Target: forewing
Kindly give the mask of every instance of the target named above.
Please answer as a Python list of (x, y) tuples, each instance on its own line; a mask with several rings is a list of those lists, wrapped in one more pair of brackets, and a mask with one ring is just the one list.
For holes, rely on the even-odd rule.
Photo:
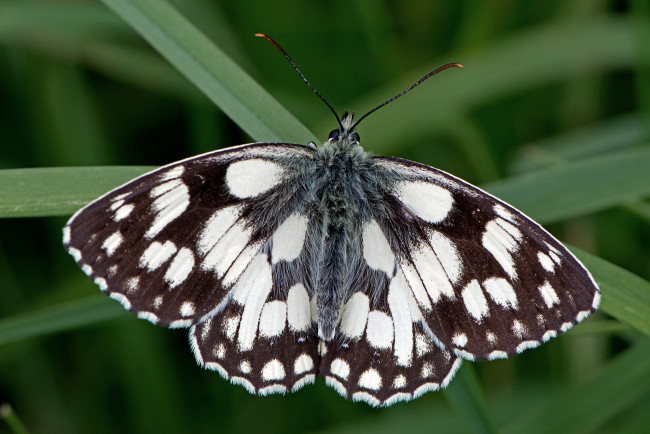
[(524, 214), (476, 187), (434, 168), (405, 160), (393, 158), (375, 158), (376, 164), (395, 180), (383, 194), (382, 211), (377, 213), (377, 220), (396, 255), (400, 267), (426, 322), (439, 346), (470, 360), (507, 357), (537, 345), (565, 331), (589, 315), (599, 305), (600, 295), (597, 285), (587, 270), (561, 243)]
[(295, 196), (297, 169), (293, 162), (312, 157), (313, 149), (304, 146), (284, 144), (252, 144), (213, 152), (174, 163), (146, 174), (104, 195), (76, 213), (63, 229), (65, 247), (85, 273), (91, 277), (100, 288), (135, 314), (163, 326), (186, 327), (210, 317), (225, 307), (229, 292), (253, 259), (278, 227), (292, 212), (300, 199)]

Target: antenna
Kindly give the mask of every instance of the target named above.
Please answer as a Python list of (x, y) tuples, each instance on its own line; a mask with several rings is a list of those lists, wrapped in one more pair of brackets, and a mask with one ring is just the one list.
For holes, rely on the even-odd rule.
[(335, 116), (340, 127), (343, 132), (343, 126), (341, 122), (340, 118), (336, 112), (326, 99), (315, 89), (312, 86), (306, 78), (299, 69), (292, 59), (284, 49), (273, 39), (269, 36), (265, 34), (261, 33), (256, 33), (255, 36), (260, 37), (265, 39), (275, 46), (285, 57), (290, 63), (294, 69), (311, 90), (323, 101)]
[(353, 131), (360, 122), (369, 115), (374, 112), (395, 100), (408, 92), (432, 76), (446, 69), (453, 67), (458, 67), (463, 68), (464, 66), (458, 63), (448, 63), (430, 72), (423, 77), (408, 88), (379, 105), (369, 111), (358, 119), (352, 126), (349, 130)]
[[(465, 67), (461, 64), (457, 63), (448, 63), (430, 72), (406, 89), (372, 109), (359, 118), (347, 131), (353, 131), (360, 122), (369, 115), (388, 104), (405, 94), (432, 76), (449, 68), (454, 67)], [(284, 49), (274, 40), (268, 35), (262, 33), (258, 33), (254, 35), (265, 39), (275, 46), (286, 58), (301, 78), (308, 86), (327, 106), (335, 116), (340, 127), (340, 131), (344, 130), (341, 120), (337, 113), (324, 97), (315, 89), (312, 86), (296, 65), (292, 59)]]

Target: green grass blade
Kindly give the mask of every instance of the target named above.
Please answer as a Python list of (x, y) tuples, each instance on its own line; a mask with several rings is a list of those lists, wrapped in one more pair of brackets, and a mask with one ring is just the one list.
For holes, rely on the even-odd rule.
[(445, 396), (458, 415), (472, 428), (472, 433), (497, 433), (496, 427), (478, 383), (473, 367), (470, 363), (465, 363), (460, 369), (456, 376), (447, 389), (443, 391)]
[(530, 411), (505, 427), (502, 432), (507, 433), (549, 433), (558, 432), (575, 433), (592, 432), (613, 416), (634, 402), (641, 396), (650, 392), (650, 366), (647, 362), (650, 358), (650, 340), (645, 340), (616, 358), (602, 369), (597, 376), (583, 384), (562, 390), (544, 405), (535, 407)]
[(575, 248), (571, 248), (574, 253), (590, 271), (602, 290), (601, 310), (649, 336), (650, 336), (650, 282), (605, 260)]
[(33, 217), (69, 215), (92, 200), (113, 188), (153, 168), (150, 167), (134, 166), (126, 167), (115, 166), (109, 167), (42, 168), (32, 169), (16, 169), (0, 170), (0, 217)]
[(643, 148), (622, 151), (548, 169), (502, 180), (484, 186), (489, 192), (518, 208), (540, 223), (550, 223), (586, 214), (650, 196), (650, 149)]
[(629, 114), (620, 117), (598, 123), (594, 125), (579, 129), (560, 135), (538, 140), (533, 144), (524, 146), (520, 153), (510, 166), (513, 171), (522, 173), (543, 168), (548, 165), (562, 164), (568, 161), (576, 160), (637, 145), (644, 142), (644, 128), (638, 114)]
[(118, 14), (138, 32), (173, 65), (203, 92), (249, 135), (259, 141), (287, 141), (301, 143), (316, 139), (314, 135), (272, 97), (215, 45), (209, 40), (171, 6), (162, 0), (101, 0)]
[(114, 318), (126, 313), (119, 304), (110, 301), (104, 296), (92, 296), (50, 306), (46, 308), (31, 311), (0, 320), (0, 345), (6, 344), (34, 337), (57, 333)]

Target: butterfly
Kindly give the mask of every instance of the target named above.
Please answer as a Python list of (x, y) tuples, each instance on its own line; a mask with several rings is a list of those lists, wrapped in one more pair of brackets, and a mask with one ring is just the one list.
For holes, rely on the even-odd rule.
[(455, 64), (444, 65), (356, 121), (347, 111), (341, 118), (309, 83), (283, 49), (267, 36), (262, 34), (283, 53), (301, 77), (337, 117), (338, 126), (322, 146), (281, 143), (252, 143), (211, 152), (166, 165), (112, 190), (74, 214), (63, 229), (63, 241), (68, 252), (99, 288), (140, 318), (168, 328), (189, 328), (190, 345), (199, 364), (259, 395), (294, 391), (322, 376), (342, 397), (384, 407), (448, 385), (463, 360), (488, 360), (509, 357), (536, 346), (571, 328), (598, 307), (601, 293), (589, 272), (560, 242), (520, 211), (474, 186), (438, 169), (399, 158), (374, 156), (362, 149), (356, 126), (367, 115), (412, 89), (430, 76)]

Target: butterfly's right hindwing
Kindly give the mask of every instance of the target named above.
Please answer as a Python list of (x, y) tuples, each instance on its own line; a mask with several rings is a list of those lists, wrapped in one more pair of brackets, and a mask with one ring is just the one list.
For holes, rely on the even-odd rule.
[[(81, 268), (104, 291), (138, 316), (164, 326), (187, 327), (218, 312), (229, 302), (229, 292), (278, 227), (299, 205), (298, 182), (285, 182), (300, 175), (300, 168), (291, 163), (309, 159), (313, 151), (305, 146), (284, 144), (252, 144), (205, 154), (166, 166), (144, 175), (104, 195), (76, 213), (64, 227), (64, 245)], [(276, 207), (279, 200), (284, 207)]]

